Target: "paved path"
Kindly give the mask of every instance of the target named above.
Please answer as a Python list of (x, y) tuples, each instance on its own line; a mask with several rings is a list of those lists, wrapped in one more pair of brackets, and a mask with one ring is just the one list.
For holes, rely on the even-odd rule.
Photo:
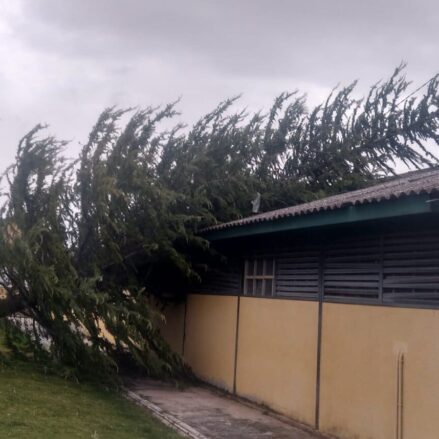
[(286, 439), (310, 439), (321, 438), (321, 436), (298, 428), (291, 424), (264, 413), (261, 409), (247, 405), (207, 388), (191, 386), (180, 390), (171, 385), (156, 381), (144, 379), (136, 379), (129, 382), (127, 389), (130, 397), (146, 407), (166, 423), (178, 429), (188, 437), (201, 439), (210, 438), (244, 439), (248, 438), (257, 439), (267, 438)]

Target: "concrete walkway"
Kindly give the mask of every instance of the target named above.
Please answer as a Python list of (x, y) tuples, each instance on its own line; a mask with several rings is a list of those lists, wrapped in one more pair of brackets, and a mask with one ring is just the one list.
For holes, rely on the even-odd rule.
[(286, 439), (313, 439), (323, 437), (309, 431), (304, 430), (270, 415), (257, 407), (242, 403), (224, 394), (214, 391), (209, 388), (192, 386), (180, 390), (171, 385), (156, 381), (145, 379), (129, 380), (126, 388), (128, 397), (150, 410), (154, 415), (187, 437), (200, 439), (213, 438), (242, 439), (248, 438), (257, 439), (267, 438)]

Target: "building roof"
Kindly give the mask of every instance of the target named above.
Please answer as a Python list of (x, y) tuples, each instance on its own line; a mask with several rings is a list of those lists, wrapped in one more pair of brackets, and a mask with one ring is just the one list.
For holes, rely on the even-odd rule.
[(385, 182), (362, 189), (344, 193), (328, 197), (302, 204), (280, 209), (258, 214), (222, 224), (215, 225), (205, 229), (203, 232), (212, 232), (225, 230), (258, 223), (271, 222), (277, 220), (327, 211), (331, 211), (346, 207), (362, 205), (373, 203), (379, 203), (384, 201), (395, 200), (406, 197), (420, 195), (430, 195), (434, 193), (439, 193), (439, 168), (431, 168), (431, 169), (409, 172), (387, 180)]

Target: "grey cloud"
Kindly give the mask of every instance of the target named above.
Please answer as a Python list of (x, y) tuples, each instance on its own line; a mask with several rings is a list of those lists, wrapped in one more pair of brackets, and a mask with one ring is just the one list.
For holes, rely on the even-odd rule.
[[(204, 1), (200, 0), (182, 1), (144, 1), (93, 0), (60, 1), (28, 0), (28, 15), (40, 24), (40, 34), (29, 32), (28, 37), (45, 49), (75, 56), (117, 58), (154, 56), (169, 57), (178, 62), (195, 55), (198, 62), (228, 75), (257, 76), (290, 75), (297, 78), (306, 75), (308, 79), (324, 83), (375, 71), (377, 65), (395, 65), (404, 59), (414, 64), (421, 63), (434, 65), (434, 45), (439, 33), (436, 23), (438, 7), (435, 1), (380, 1), (316, 0), (306, 1), (276, 0)], [(49, 30), (52, 36), (48, 41), (45, 34)]]
[(408, 61), (408, 75), (419, 83), (438, 71), (439, 4), (434, 0), (368, 0), (158, 0), (13, 0), (21, 7), (3, 19), (8, 31), (2, 33), (2, 3), (8, 8), (9, 0), (0, 0), (0, 98), (0, 138), (5, 152), (0, 159), (0, 168), (11, 160), (16, 140), (37, 121), (50, 122), (52, 131), (61, 137), (74, 139), (71, 150), (77, 150), (101, 109), (108, 105), (132, 106), (164, 103), (183, 95), (181, 108), (185, 120), (190, 122), (213, 107), (220, 99), (243, 92), (242, 104), (256, 110), (267, 106), (278, 92), (300, 88), (309, 94), (312, 103), (319, 101), (334, 85), (360, 79), (359, 93), (363, 92), (369, 85), (386, 76), (403, 60)]

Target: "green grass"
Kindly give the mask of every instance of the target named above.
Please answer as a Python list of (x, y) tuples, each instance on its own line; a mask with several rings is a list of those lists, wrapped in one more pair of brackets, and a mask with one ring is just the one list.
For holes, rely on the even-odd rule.
[[(91, 384), (76, 384), (51, 375), (46, 375), (35, 365), (14, 360), (11, 360), (4, 364), (0, 363), (0, 438), (29, 439), (73, 438), (112, 439), (138, 439), (145, 438), (176, 439), (180, 437), (136, 405), (126, 400), (115, 391), (107, 390)], [(0, 353), (5, 354), (5, 350), (0, 341)]]

